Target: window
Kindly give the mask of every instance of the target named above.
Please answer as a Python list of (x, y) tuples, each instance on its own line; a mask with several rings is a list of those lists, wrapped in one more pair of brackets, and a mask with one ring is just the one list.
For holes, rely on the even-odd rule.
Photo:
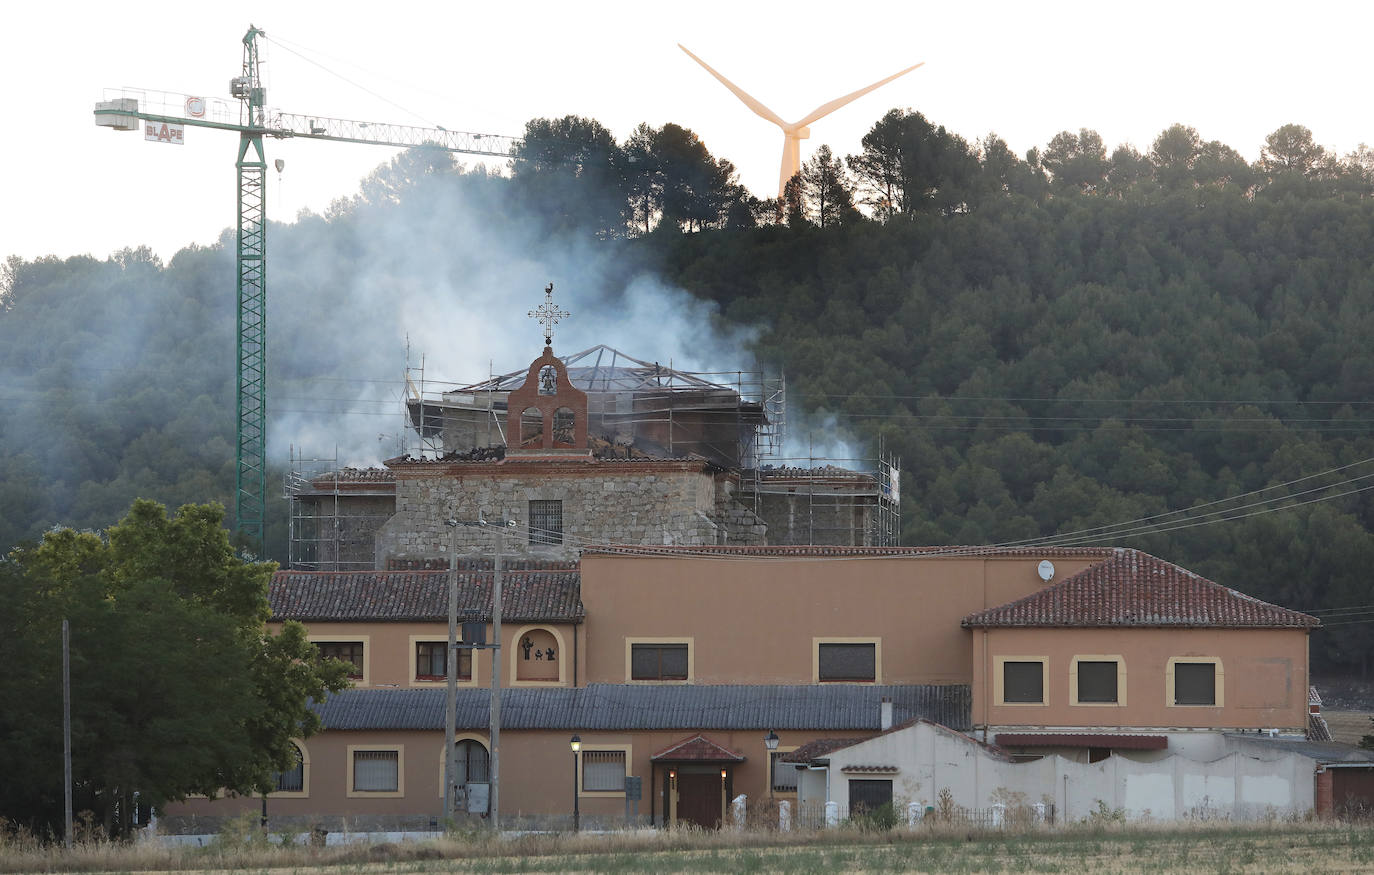
[(403, 766), (402, 747), (378, 747), (350, 746), (348, 750), (349, 758), (349, 796), (365, 796), (380, 795), (403, 796)]
[(772, 792), (777, 793), (797, 793), (799, 770), (795, 764), (781, 762), (781, 758), (796, 748), (786, 751), (781, 749), (769, 752), (770, 781)]
[(861, 816), (866, 813), (873, 812), (884, 806), (891, 806), (893, 799), (893, 781), (889, 779), (848, 779), (849, 811), (851, 817)]
[(361, 680), (365, 677), (364, 664), (364, 641), (315, 641), (322, 659), (335, 659), (351, 663), (353, 667), (349, 674), (349, 678), (355, 680)]
[(1214, 706), (1218, 704), (1217, 689), (1217, 663), (1210, 662), (1178, 662), (1173, 665), (1173, 705), (1191, 705)]
[(274, 793), (304, 794), (306, 788), (305, 781), (305, 762), (303, 753), (300, 747), (293, 743), (293, 748), (295, 759), (295, 767), (289, 770), (274, 773)]
[(1046, 662), (1042, 660), (1016, 659), (1006, 658), (1001, 661), (1001, 694), (999, 704), (1046, 704), (1045, 689)]
[(485, 746), (476, 740), (466, 739), (455, 742), (456, 766), (456, 773), (459, 785), (471, 783), (483, 783), (488, 781), (489, 754)]
[(631, 645), (631, 680), (661, 681), (668, 680), (687, 680), (689, 676), (689, 646), (685, 643), (636, 643)]
[[(447, 663), (446, 659), (447, 641), (416, 641), (414, 680), (434, 682), (447, 680)], [(461, 647), (458, 652), (457, 677), (458, 681), (470, 681), (472, 677), (472, 650)]]
[(878, 646), (876, 642), (817, 642), (817, 680), (821, 682), (875, 682), (877, 678), (877, 654)]
[(1074, 705), (1126, 705), (1125, 684), (1126, 677), (1124, 660), (1120, 656), (1092, 655), (1088, 656), (1075, 656), (1071, 662), (1070, 675), (1071, 700)]
[(587, 793), (598, 792), (623, 793), (627, 754), (626, 750), (585, 750), (581, 753), (582, 791)]
[(554, 545), (563, 544), (562, 500), (530, 500), (528, 504), (529, 526), (529, 543)]

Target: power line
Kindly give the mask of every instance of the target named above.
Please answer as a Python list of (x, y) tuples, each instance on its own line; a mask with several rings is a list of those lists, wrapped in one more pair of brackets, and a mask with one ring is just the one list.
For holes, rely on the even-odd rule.
[[(1094, 527), (1046, 537), (1065, 538), (1076, 536), (1098, 536), (1107, 537), (1114, 534), (1114, 530), (1194, 513), (1201, 509), (1242, 499), (1298, 484), (1315, 478), (1337, 473), (1359, 465), (1374, 462), (1374, 458), (1367, 458), (1359, 461), (1238, 495), (1216, 500), (1188, 508), (1165, 512), (1120, 523)], [(1324, 486), (1272, 498), (1219, 511), (1212, 511), (1194, 519), (1199, 519), (1278, 501), (1344, 485), (1373, 477), (1371, 473)], [(1018, 541), (1004, 542), (1001, 546), (1035, 545), (1045, 538), (1034, 538)]]

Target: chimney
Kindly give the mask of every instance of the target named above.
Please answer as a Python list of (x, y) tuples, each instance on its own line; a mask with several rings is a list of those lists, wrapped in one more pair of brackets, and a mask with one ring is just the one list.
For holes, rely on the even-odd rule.
[(892, 728), (893, 722), (893, 703), (891, 697), (884, 696), (881, 700), (880, 709), (880, 727), (881, 731), (886, 731)]

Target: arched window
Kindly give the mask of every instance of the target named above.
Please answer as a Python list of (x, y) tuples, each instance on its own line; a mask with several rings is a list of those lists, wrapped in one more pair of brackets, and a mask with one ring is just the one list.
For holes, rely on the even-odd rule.
[(529, 407), (522, 412), (520, 420), (520, 448), (537, 448), (543, 446), (543, 415), (537, 408)]
[(304, 756), (299, 746), (292, 742), (295, 758), (295, 767), (289, 770), (275, 773), (275, 785), (274, 792), (285, 793), (300, 793), (304, 791), (305, 783), (305, 765)]
[(555, 447), (572, 447), (574, 443), (575, 429), (575, 412), (567, 407), (561, 407), (556, 410), (553, 419), (553, 443)]
[(465, 739), (455, 742), (458, 784), (462, 786), (471, 783), (484, 783), (488, 781), (488, 773), (489, 755), (487, 749), (477, 740)]

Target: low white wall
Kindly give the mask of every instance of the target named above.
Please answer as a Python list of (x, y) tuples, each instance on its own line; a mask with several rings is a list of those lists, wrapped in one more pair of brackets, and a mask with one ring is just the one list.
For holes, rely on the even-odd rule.
[[(1054, 803), (1057, 819), (1081, 820), (1104, 807), (1134, 820), (1206, 819), (1224, 817), (1242, 820), (1308, 812), (1313, 806), (1314, 765), (1312, 759), (1293, 752), (1267, 760), (1236, 752), (1205, 762), (1174, 753), (1148, 762), (1115, 755), (1093, 765), (1051, 755), (1032, 762), (1012, 763), (967, 737), (929, 724), (920, 723), (830, 754), (829, 799), (839, 804), (841, 818), (848, 817), (848, 778), (892, 778), (895, 805), (900, 812), (910, 803), (939, 807), (941, 790), (948, 790), (954, 805), (982, 809), (994, 804), (1033, 805), (1038, 802)], [(799, 784), (799, 803), (822, 804), (827, 798), (823, 771), (810, 771)], [(896, 773), (864, 772), (864, 767), (896, 767)]]

